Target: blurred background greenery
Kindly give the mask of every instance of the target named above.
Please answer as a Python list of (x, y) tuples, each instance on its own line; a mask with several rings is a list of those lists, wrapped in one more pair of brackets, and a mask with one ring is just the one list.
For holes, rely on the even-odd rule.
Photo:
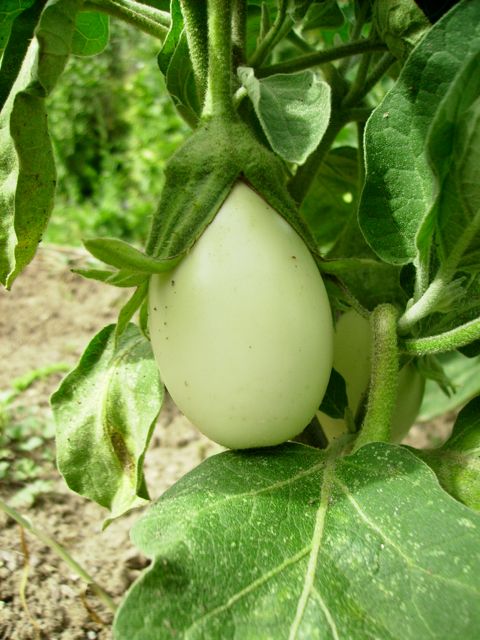
[(63, 76), (48, 103), (49, 123), (57, 160), (58, 182), (55, 208), (44, 240), (51, 243), (79, 245), (82, 238), (97, 235), (118, 237), (142, 244), (148, 231), (150, 218), (158, 203), (161, 190), (165, 162), (188, 134), (188, 127), (179, 117), (166, 91), (156, 58), (160, 45), (155, 39), (117, 21), (110, 20), (110, 42), (101, 55), (89, 57), (71, 57)]

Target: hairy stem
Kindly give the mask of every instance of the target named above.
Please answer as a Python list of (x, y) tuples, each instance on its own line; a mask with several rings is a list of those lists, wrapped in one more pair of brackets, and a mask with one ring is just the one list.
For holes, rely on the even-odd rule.
[(206, 101), (203, 115), (232, 118), (234, 114), (232, 95), (232, 35), (231, 31), (232, 9), (232, 0), (208, 0), (208, 84)]
[(328, 49), (307, 54), (294, 59), (277, 64), (261, 68), (256, 71), (256, 76), (260, 78), (279, 73), (293, 73), (357, 54), (366, 52), (386, 50), (386, 46), (382, 41), (362, 40), (349, 43)]
[(202, 101), (206, 91), (208, 72), (208, 34), (206, 6), (204, 2), (199, 2), (195, 0), (180, 0), (180, 4), (185, 27), (186, 35), (197, 89), (200, 98)]
[(423, 356), (421, 355), (433, 354), (451, 351), (467, 345), (480, 338), (480, 317), (451, 330), (437, 335), (414, 339), (408, 339), (401, 342), (400, 347), (401, 352), (410, 355)]
[(282, 30), (287, 14), (288, 0), (279, 0), (277, 14), (274, 22), (264, 38), (259, 45), (249, 61), (249, 66), (256, 67), (260, 66), (267, 57), (277, 42)]
[(246, 47), (247, 25), (247, 0), (233, 0), (232, 31), (232, 47), (234, 68), (245, 63), (246, 59)]
[(398, 358), (397, 335), (396, 329), (397, 311), (392, 305), (384, 304), (375, 308), (371, 315), (372, 340), (371, 369), (371, 374), (367, 407), (362, 427), (355, 444), (355, 450), (368, 443), (377, 441), (386, 442), (390, 441), (391, 423), (397, 396), (399, 362)]
[(110, 595), (86, 572), (86, 570), (73, 559), (65, 548), (47, 534), (34, 526), (15, 509), (0, 499), (0, 508), (10, 517), (17, 522), (20, 526), (29, 531), (43, 543), (53, 550), (70, 568), (76, 574), (87, 583), (98, 598), (114, 613), (117, 607)]
[(145, 4), (131, 0), (87, 0), (81, 8), (86, 11), (99, 11), (108, 15), (119, 18), (144, 32), (157, 38), (163, 40), (167, 34), (170, 26), (170, 14)]
[(480, 209), (474, 217), (472, 221), (464, 230), (455, 243), (448, 257), (443, 263), (439, 269), (435, 277), (422, 296), (410, 307), (405, 312), (399, 320), (398, 325), (399, 334), (405, 334), (419, 321), (434, 311), (445, 295), (445, 291), (455, 274), (462, 258), (465, 252), (480, 229)]

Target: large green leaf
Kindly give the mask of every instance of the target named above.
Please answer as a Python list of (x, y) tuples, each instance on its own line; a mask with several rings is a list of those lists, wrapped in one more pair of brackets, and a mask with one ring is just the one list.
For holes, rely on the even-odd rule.
[(418, 451), (415, 453), (431, 466), (437, 475), (441, 485), (454, 497), (473, 509), (480, 511), (480, 396), (470, 402), (460, 413), (455, 423), (452, 435), (443, 446), (436, 449)]
[(276, 449), (223, 453), (209, 459), (171, 488), (132, 529), (133, 542), (154, 561), (128, 593), (118, 612), (114, 627), (116, 640), (158, 640), (172, 637), (215, 640), (244, 639), (324, 639), (333, 638), (399, 640), (446, 637), (457, 640), (476, 637), (480, 626), (480, 554), (479, 549), (480, 517), (444, 493), (430, 469), (410, 452), (398, 446), (377, 443), (361, 448), (355, 455), (341, 458), (303, 445), (288, 444)]
[(330, 118), (330, 86), (309, 70), (293, 74), (277, 74), (260, 80), (255, 78), (253, 68), (241, 67), (238, 71), (238, 75), (251, 100), (264, 132), (273, 150), (285, 160), (293, 163), (302, 164), (310, 154), (318, 145), (324, 134)]
[(415, 259), (417, 252), (417, 234), (433, 204), (435, 196), (435, 180), (428, 160), (427, 143), (428, 129), (440, 106), (445, 95), (461, 70), (466, 59), (480, 47), (480, 3), (463, 0), (431, 28), (409, 57), (394, 88), (390, 91), (368, 121), (365, 134), (367, 175), (359, 212), (360, 225), (370, 245), (385, 260), (394, 264), (404, 264)]
[(148, 498), (143, 475), (143, 460), (163, 398), (163, 389), (149, 343), (135, 325), (129, 325), (115, 345), (115, 325), (109, 325), (93, 338), (78, 365), (64, 380), (51, 399), (57, 427), (57, 459), (59, 470), (72, 490), (95, 501), (110, 510), (113, 519), (131, 508), (144, 504)]
[(427, 421), (460, 407), (480, 393), (480, 356), (475, 358), (469, 358), (455, 351), (437, 356), (444, 370), (445, 374), (453, 386), (455, 391), (449, 396), (444, 393), (436, 382), (432, 380), (427, 381), (423, 400), (419, 415), (419, 420)]
[(75, 18), (83, 0), (48, 0), (35, 33), (36, 37), (30, 44), (19, 73), (0, 114), (0, 232), (0, 282), (10, 286), (17, 275), (32, 259), (47, 224), (53, 205), (56, 180), (56, 174), (52, 147), (48, 132), (45, 99), (53, 89), (68, 59), (75, 26)]
[(418, 248), (424, 256), (424, 263), (428, 263), (433, 245), (440, 267), (454, 258), (456, 268), (478, 274), (480, 267), (480, 72), (480, 39), (479, 35), (478, 51), (466, 59), (440, 105), (429, 131), (428, 142), (429, 159), (438, 183), (438, 194), (435, 204), (420, 230), (418, 241)]
[(104, 14), (97, 12), (89, 12), (85, 11), (78, 14), (76, 18), (75, 30), (72, 43), (72, 53), (79, 56), (87, 56), (96, 55), (104, 50), (108, 43), (109, 37), (109, 18)]

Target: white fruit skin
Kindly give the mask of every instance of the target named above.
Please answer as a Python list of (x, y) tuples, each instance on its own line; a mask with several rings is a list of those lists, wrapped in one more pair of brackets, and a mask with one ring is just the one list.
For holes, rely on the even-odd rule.
[(193, 424), (209, 438), (229, 448), (249, 448), (275, 445), (294, 437), (306, 427), (318, 409), (328, 384), (333, 356), (333, 330), (330, 306), (323, 282), (317, 267), (302, 239), (261, 197), (243, 183), (237, 183), (214, 219), (190, 252), (174, 270), (151, 278), (149, 297), (149, 325), (152, 345), (162, 379), (176, 404)]
[[(333, 367), (345, 378), (350, 410), (354, 416), (358, 408), (362, 396), (367, 390), (369, 382), (370, 372), (371, 330), (368, 320), (359, 315), (356, 311), (350, 310), (343, 314), (337, 322), (334, 339), (334, 356)], [(424, 379), (413, 365), (407, 364), (399, 372), (397, 401), (392, 422), (392, 442), (400, 442), (409, 430), (418, 414), (424, 394)], [(334, 419), (322, 412), (318, 412), (318, 417), (327, 438), (331, 440), (344, 434), (348, 430), (344, 419)]]

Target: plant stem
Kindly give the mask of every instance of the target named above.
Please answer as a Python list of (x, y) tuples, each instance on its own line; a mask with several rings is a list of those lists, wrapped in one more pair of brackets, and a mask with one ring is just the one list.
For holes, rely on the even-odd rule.
[(216, 116), (230, 119), (234, 117), (234, 113), (232, 97), (232, 37), (231, 30), (232, 8), (232, 0), (208, 0), (208, 80), (207, 93), (203, 116)]
[(246, 47), (247, 25), (247, 0), (233, 0), (232, 29), (232, 48), (234, 68), (244, 64), (246, 60)]
[(336, 110), (332, 106), (332, 116), (326, 131), (318, 147), (311, 154), (303, 165), (299, 167), (295, 175), (291, 180), (288, 187), (291, 195), (299, 205), (306, 196), (318, 170), (325, 157), (330, 149), (335, 138), (346, 122), (345, 113)]
[(401, 352), (406, 354), (420, 356), (430, 354), (440, 353), (454, 350), (467, 345), (480, 338), (480, 317), (473, 320), (451, 330), (437, 335), (414, 339), (408, 339), (401, 342), (400, 347)]
[(272, 49), (275, 45), (280, 34), (287, 15), (288, 0), (279, 0), (277, 14), (274, 22), (264, 38), (259, 45), (249, 61), (249, 66), (256, 67), (260, 66), (269, 54)]
[(340, 59), (361, 53), (375, 51), (385, 50), (386, 46), (383, 42), (367, 40), (363, 39), (358, 41), (312, 53), (287, 61), (277, 64), (257, 69), (255, 74), (259, 78), (265, 77), (279, 73), (293, 73)]
[[(361, 35), (363, 27), (365, 23), (368, 11), (370, 7), (370, 3), (364, 2), (361, 6), (356, 20), (353, 28), (350, 35), (350, 41), (357, 40)], [(343, 60), (339, 67), (340, 73), (344, 74), (349, 67), (350, 60)]]
[(463, 255), (480, 229), (480, 209), (474, 217), (472, 221), (464, 230), (453, 246), (448, 257), (443, 263), (439, 269), (435, 277), (421, 297), (409, 308), (405, 312), (399, 320), (398, 325), (399, 334), (405, 334), (419, 321), (434, 311), (438, 304), (444, 298), (446, 289), (454, 276)]
[(86, 0), (82, 7), (82, 10), (89, 11), (99, 11), (108, 15), (119, 18), (144, 32), (157, 38), (163, 40), (167, 34), (170, 26), (170, 14), (147, 5), (131, 0)]
[(372, 365), (367, 408), (362, 427), (355, 444), (354, 451), (367, 443), (379, 441), (386, 442), (390, 441), (391, 422), (396, 402), (398, 382), (398, 354), (396, 324), (397, 312), (391, 304), (382, 304), (375, 308), (371, 315), (372, 341), (372, 348), (371, 361)]
[(70, 568), (74, 572), (87, 583), (98, 598), (114, 613), (117, 607), (110, 595), (101, 587), (96, 582), (70, 555), (66, 549), (47, 534), (33, 526), (30, 521), (25, 518), (15, 509), (0, 499), (0, 508), (9, 516), (25, 529), (29, 531), (39, 539), (43, 543), (52, 549)]
[(208, 69), (208, 35), (206, 6), (204, 2), (199, 2), (196, 0), (180, 0), (180, 4), (185, 27), (186, 34), (196, 85), (201, 102), (205, 95), (207, 85)]
[(391, 53), (386, 53), (380, 59), (366, 79), (363, 86), (359, 87), (355, 92), (351, 92), (343, 102), (343, 107), (350, 107), (362, 101), (375, 85), (384, 75), (389, 68), (396, 62), (396, 58)]

